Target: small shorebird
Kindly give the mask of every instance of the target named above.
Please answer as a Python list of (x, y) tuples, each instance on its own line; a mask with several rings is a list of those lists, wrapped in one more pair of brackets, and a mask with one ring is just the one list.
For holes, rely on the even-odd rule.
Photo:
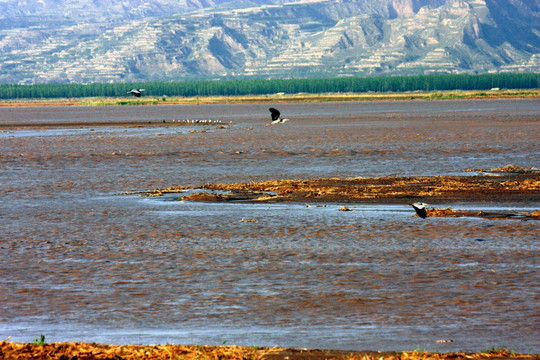
[(131, 94), (135, 96), (135, 97), (139, 97), (141, 96), (141, 92), (142, 92), (146, 89), (134, 89), (136, 88), (133, 89), (126, 93), (127, 94)]
[(289, 120), (290, 119), (282, 119), (278, 110), (272, 107), (273, 108), (269, 108), (270, 113), (271, 111), (271, 117), (272, 121), (270, 124), (266, 124), (268, 125), (280, 123), (283, 123)]
[(422, 218), (426, 218), (427, 216), (426, 206), (429, 204), (419, 202), (411, 204), (411, 206), (415, 209), (417, 215)]

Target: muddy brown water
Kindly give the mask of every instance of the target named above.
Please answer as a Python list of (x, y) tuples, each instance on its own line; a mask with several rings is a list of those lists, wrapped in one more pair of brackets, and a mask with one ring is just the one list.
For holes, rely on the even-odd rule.
[[(191, 203), (177, 201), (178, 196), (141, 197), (136, 192), (176, 185), (331, 177), (435, 175), (467, 174), (463, 170), (506, 166), (540, 167), (540, 99), (516, 100), (244, 104), (107, 107), (46, 107), (0, 108), (0, 124), (36, 125), (0, 128), (0, 337), (29, 343), (44, 333), (47, 341), (81, 341), (117, 344), (221, 344), (342, 349), (476, 351), (503, 346), (522, 352), (540, 352), (539, 222), (472, 218), (448, 218), (418, 219), (407, 204), (346, 204), (355, 211), (341, 212), (338, 202), (308, 207), (304, 204)], [(505, 203), (491, 198), (482, 203), (435, 204), (463, 209), (538, 209), (537, 202)], [(267, 126), (270, 105), (292, 120), (278, 126)], [(229, 126), (178, 123), (193, 119), (219, 121)]]

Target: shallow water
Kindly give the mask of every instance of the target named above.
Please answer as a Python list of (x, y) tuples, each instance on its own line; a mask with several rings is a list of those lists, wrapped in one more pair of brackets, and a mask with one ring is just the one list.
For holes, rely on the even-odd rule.
[[(234, 126), (65, 127), (0, 131), (0, 285), (0, 338), (29, 342), (43, 333), (48, 341), (91, 341), (107, 343), (158, 343), (227, 344), (348, 349), (405, 350), (481, 350), (505, 346), (520, 352), (540, 352), (539, 225), (534, 221), (451, 218), (418, 219), (408, 205), (346, 204), (355, 211), (339, 212), (342, 203), (308, 207), (304, 204), (193, 203), (176, 201), (180, 195), (152, 198), (124, 194), (168, 186), (290, 178), (463, 174), (466, 168), (491, 168), (511, 164), (522, 167), (539, 167), (540, 99), (464, 101), (160, 106), (128, 107), (62, 107), (0, 108), (0, 122), (42, 122), (146, 121), (182, 119), (210, 119), (234, 122)], [(481, 204), (431, 204), (470, 209), (537, 209), (539, 204), (494, 202)], [(267, 126), (270, 105), (292, 120), (278, 126)]]

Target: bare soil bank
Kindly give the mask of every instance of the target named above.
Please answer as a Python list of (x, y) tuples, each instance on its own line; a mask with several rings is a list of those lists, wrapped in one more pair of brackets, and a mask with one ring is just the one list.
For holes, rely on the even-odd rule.
[(353, 351), (305, 349), (263, 348), (231, 346), (194, 346), (172, 345), (109, 345), (78, 343), (54, 343), (41, 345), (24, 343), (13, 343), (4, 341), (0, 343), (0, 359), (63, 359), (79, 360), (102, 359), (122, 359), (126, 360), (137, 359), (159, 360), (164, 359), (183, 359), (187, 360), (196, 359), (245, 360), (318, 360), (343, 359), (359, 360), (384, 359), (407, 359), (411, 360), (436, 359), (528, 359), (540, 359), (539, 355), (516, 354), (506, 350), (497, 350), (484, 353), (466, 353), (462, 352), (454, 353), (397, 352)]

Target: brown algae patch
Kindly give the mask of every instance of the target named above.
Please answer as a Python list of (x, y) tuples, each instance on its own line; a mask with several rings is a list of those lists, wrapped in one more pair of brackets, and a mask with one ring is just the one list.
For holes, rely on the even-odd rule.
[(489, 169), (467, 169), (464, 171), (470, 172), (493, 173), (534, 173), (539, 174), (540, 170), (535, 168), (524, 168), (516, 166), (510, 164), (502, 167), (493, 168)]
[(158, 196), (167, 193), (180, 192), (190, 188), (199, 192), (181, 198), (182, 200), (199, 201), (241, 201), (264, 202), (334, 202), (357, 203), (363, 202), (380, 203), (409, 203), (414, 201), (433, 202), (453, 201), (468, 202), (492, 202), (497, 201), (538, 202), (540, 192), (540, 174), (527, 172), (510, 175), (438, 176), (421, 176), (401, 177), (393, 176), (369, 178), (334, 178), (303, 180), (273, 180), (257, 182), (241, 183), (209, 184), (191, 187), (182, 186), (163, 189), (154, 189), (146, 194), (150, 196)]
[(258, 360), (328, 360), (332, 359), (347, 360), (365, 360), (386, 359), (390, 360), (457, 359), (538, 359), (538, 354), (518, 354), (505, 349), (494, 350), (478, 353), (457, 352), (453, 353), (430, 353), (422, 351), (400, 352), (326, 350), (322, 349), (305, 349), (234, 346), (162, 345), (110, 345), (90, 343), (51, 343), (43, 344), (15, 343), (4, 341), (0, 343), (0, 357), (12, 359), (121, 359), (129, 360), (136, 359), (158, 360), (165, 359), (206, 359), (239, 360), (249, 359)]
[(528, 220), (540, 220), (540, 210), (535, 211), (531, 213), (520, 212), (514, 211), (475, 211), (455, 210), (449, 207), (443, 209), (439, 208), (426, 208), (427, 217), (479, 217), (489, 219), (505, 219)]
[[(419, 176), (403, 177), (393, 176), (369, 178), (330, 178), (303, 180), (271, 180), (258, 182), (238, 183), (208, 184), (194, 187), (184, 186), (171, 187), (164, 189), (155, 189), (146, 193), (147, 196), (161, 196), (168, 193), (179, 193), (188, 191), (195, 191), (178, 199), (185, 201), (216, 202), (226, 202), (299, 203), (360, 203), (409, 204), (416, 202), (436, 203), (441, 202), (511, 202), (538, 203), (540, 191), (540, 173), (534, 170), (512, 169), (510, 174), (489, 174), (469, 176)], [(436, 208), (427, 208), (427, 217), (480, 217), (488, 219), (507, 219), (540, 220), (540, 209), (529, 213), (513, 211), (473, 211), (455, 210), (449, 207), (444, 209)], [(342, 206), (340, 211), (350, 211), (350, 207)]]

